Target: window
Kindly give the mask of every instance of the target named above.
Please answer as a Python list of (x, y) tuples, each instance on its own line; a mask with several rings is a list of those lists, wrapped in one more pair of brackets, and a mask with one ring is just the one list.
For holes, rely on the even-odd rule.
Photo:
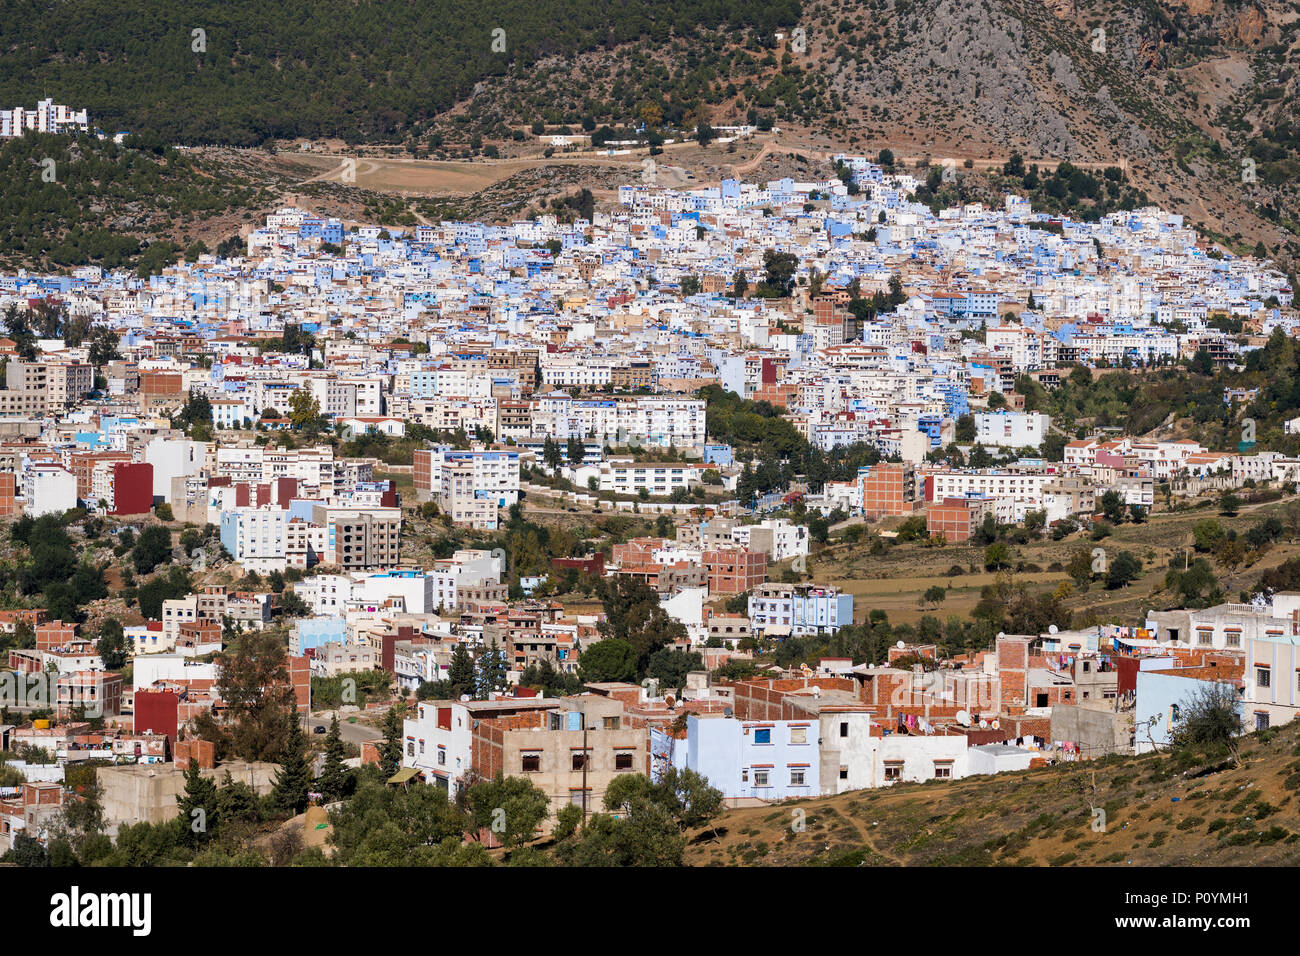
[(1269, 668), (1265, 667), (1257, 667), (1257, 685), (1262, 688), (1271, 686), (1271, 672)]
[(839, 779), (843, 780), (847, 780), (849, 776), (849, 772), (847, 767), (841, 767), (839, 771)]
[(623, 751), (615, 753), (615, 771), (627, 771), (633, 769), (634, 759), (634, 753), (630, 751)]
[(1239, 632), (1226, 632), (1226, 646), (1231, 647), (1240, 647), (1241, 635)]
[(942, 762), (936, 761), (934, 775), (936, 779), (952, 779), (952, 762)]
[(446, 765), (446, 752), (444, 748), (439, 748), (437, 752), (437, 763), (440, 765)]
[(1268, 729), (1269, 725), (1269, 717), (1268, 713), (1258, 712), (1254, 714), (1255, 720), (1255, 730), (1259, 731)]
[(769, 786), (769, 772), (764, 770), (756, 770), (754, 773), (754, 787), (765, 787)]
[(586, 753), (580, 751), (572, 753), (572, 770), (577, 771), (581, 771), (587, 767)]
[(415, 745), (413, 741), (407, 741), (407, 752), (408, 756), (415, 756)]
[(620, 719), (617, 715), (612, 717), (603, 717), (603, 729), (608, 730), (618, 730)]
[(763, 729), (756, 729), (754, 733), (754, 740), (755, 744), (771, 744), (771, 730), (766, 728)]
[(540, 753), (527, 753), (522, 755), (521, 762), (521, 768), (522, 772), (536, 772), (540, 771)]
[(805, 775), (806, 771), (799, 769), (790, 771), (790, 782), (792, 786), (805, 786)]
[(901, 780), (903, 765), (900, 760), (899, 762), (886, 762), (884, 769), (884, 778), (886, 781)]
[(748, 768), (743, 768), (741, 778), (742, 783), (745, 783), (749, 781), (749, 772)]
[(847, 722), (841, 722), (839, 726), (839, 737), (844, 738), (848, 737), (849, 725)]
[(584, 809), (588, 808), (589, 799), (586, 791), (580, 790), (572, 790), (570, 793), (570, 804), (578, 806)]
[(807, 744), (807, 727), (792, 727), (790, 730), (790, 744)]

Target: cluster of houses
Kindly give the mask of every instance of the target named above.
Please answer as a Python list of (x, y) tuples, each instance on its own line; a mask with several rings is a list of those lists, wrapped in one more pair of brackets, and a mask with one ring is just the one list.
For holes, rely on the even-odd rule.
[[(417, 701), (403, 729), (404, 777), (456, 789), (473, 773), (526, 775), (553, 801), (595, 806), (614, 774), (693, 768), (735, 801), (776, 799), (994, 772), (1162, 745), (1188, 693), (1207, 682), (1232, 686), (1248, 727), (1289, 721), (1298, 691), (1292, 667), (1300, 620), (1288, 594), (1266, 604), (1155, 614), (1133, 627), (1000, 637), (992, 650), (947, 661), (933, 645), (895, 647), (882, 667), (840, 661), (733, 682), (710, 676), (756, 640), (833, 632), (854, 622), (853, 596), (832, 586), (769, 580), (773, 566), (809, 555), (809, 526), (784, 515), (796, 498), (821, 515), (924, 516), (929, 533), (964, 542), (985, 523), (1092, 516), (1110, 490), (1128, 506), (1151, 507), (1161, 483), (1186, 494), (1253, 481), (1296, 481), (1300, 461), (1248, 447), (1218, 453), (1193, 442), (1086, 436), (1026, 405), (1017, 378), (1057, 388), (1066, 365), (1157, 365), (1203, 354), (1229, 365), (1277, 329), (1294, 336), (1299, 320), (1285, 275), (1213, 247), (1175, 216), (1147, 207), (1084, 222), (1034, 212), (1023, 197), (935, 212), (911, 198), (920, 182), (859, 157), (837, 156), (843, 178), (669, 189), (646, 183), (620, 187), (617, 207), (568, 221), (549, 214), (504, 225), (449, 221), (406, 228), (350, 225), (294, 206), (273, 212), (233, 256), (199, 255), (146, 278), (88, 266), (63, 276), (0, 275), (0, 309), (57, 310), (66, 323), (88, 321), (92, 335), (0, 339), (0, 517), (61, 515), (76, 507), (125, 519), (167, 509), (175, 521), (215, 527), (213, 538), (246, 573), (295, 573), (287, 588), (307, 609), (291, 623), (288, 669), (300, 710), (311, 710), (311, 680), (383, 670), (400, 692), (449, 679), (457, 649), (499, 653), (508, 689), (478, 687), (472, 699)], [(62, 764), (110, 753), (114, 822), (165, 815), (170, 784), (139, 789), (153, 762), (215, 770), (210, 751), (181, 732), (200, 713), (222, 714), (215, 654), (231, 627), (266, 627), (276, 598), (254, 588), (206, 587), (163, 603), (161, 618), (124, 629), (133, 656), (129, 688), (74, 625), (34, 618), (36, 646), (9, 652), (15, 682), (45, 675), (52, 721), (4, 727), (6, 746), (50, 753), (53, 763), (32, 762), (23, 791), (0, 798), (0, 845), (18, 827), (33, 833), (61, 799)], [(600, 615), (550, 599), (546, 577), (629, 576), (653, 588), (705, 666), (677, 689), (595, 682), (578, 694), (547, 699), (518, 685), (534, 663), (576, 675), (583, 650), (601, 639)], [(547, 575), (517, 580), (506, 553), (467, 546), (445, 558), (402, 559), (403, 507), (428, 502), (455, 527), (492, 533), (528, 493), (667, 519), (604, 553), (554, 559)], [(710, 429), (709, 385), (783, 416), (821, 452), (868, 444), (883, 460), (820, 488), (797, 484), (742, 502), (745, 462)], [(342, 454), (321, 432), (379, 447), (408, 440), (410, 466)], [(954, 444), (1001, 459), (989, 468), (954, 464), (938, 453)], [(416, 501), (402, 502), (394, 476), (406, 468)], [(236, 774), (262, 787), (268, 768), (248, 765)], [(718, 611), (718, 600), (744, 597), (742, 610)], [(1059, 459), (1046, 450), (1067, 429)]]

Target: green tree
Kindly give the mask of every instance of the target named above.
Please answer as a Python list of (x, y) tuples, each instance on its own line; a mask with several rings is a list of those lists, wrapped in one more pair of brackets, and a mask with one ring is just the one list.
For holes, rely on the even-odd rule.
[(670, 617), (661, 605), (657, 592), (642, 581), (621, 575), (610, 578), (602, 578), (597, 581), (597, 595), (601, 601), (605, 616), (599, 625), (602, 635), (623, 641), (630, 646), (635, 656), (637, 674), (643, 674), (651, 653), (687, 635), (684, 625)]
[(341, 736), (337, 713), (332, 716), (330, 728), (326, 736), (322, 772), (318, 780), (318, 786), (325, 802), (333, 802), (345, 797), (351, 788), (352, 772), (344, 763), (345, 751)]
[(242, 633), (235, 636), (218, 657), (218, 690), (227, 707), (224, 728), (228, 728), (228, 737), (216, 728), (208, 727), (207, 739), (222, 740), (233, 754), (242, 760), (278, 762), (290, 734), (290, 727), (297, 719), (295, 696), (288, 677), (286, 651), (282, 637), (271, 631)]
[(1106, 520), (1112, 524), (1119, 524), (1123, 522), (1125, 515), (1125, 506), (1122, 496), (1113, 489), (1104, 493), (1098, 503)]
[(649, 658), (646, 673), (648, 677), (658, 680), (667, 688), (680, 688), (685, 686), (687, 674), (692, 671), (699, 671), (704, 669), (703, 659), (699, 653), (664, 647), (652, 653)]
[(524, 778), (508, 777), (499, 771), (493, 779), (478, 781), (466, 790), (466, 801), (471, 823), (476, 830), (492, 832), (506, 846), (517, 847), (533, 839), (539, 826), (548, 814), (550, 801), (546, 793)]
[(197, 759), (191, 759), (184, 775), (184, 788), (182, 794), (177, 796), (179, 830), (182, 841), (188, 846), (197, 847), (207, 843), (218, 827), (219, 823), (217, 788), (215, 783), (201, 774)]
[(105, 668), (109, 670), (119, 670), (124, 667), (128, 656), (128, 648), (121, 623), (115, 618), (106, 618), (101, 626), (96, 644), (96, 649), (104, 663)]
[(563, 454), (558, 443), (553, 440), (548, 434), (543, 445), (543, 460), (548, 469), (552, 471), (558, 471), (563, 465)]
[(571, 436), (567, 441), (566, 450), (568, 461), (572, 464), (577, 465), (582, 463), (585, 457), (585, 448), (583, 442), (575, 436)]
[(132, 560), (135, 571), (140, 574), (151, 573), (160, 563), (171, 563), (172, 541), (170, 532), (164, 527), (152, 525), (142, 531), (132, 552)]
[(455, 699), (474, 694), (476, 685), (475, 663), (467, 648), (463, 642), (458, 642), (452, 652), (448, 670), (448, 680), (450, 696)]
[(635, 652), (628, 643), (617, 638), (606, 638), (585, 648), (579, 658), (579, 676), (584, 683), (616, 682), (635, 681), (637, 674), (637, 660)]
[(1199, 687), (1177, 707), (1178, 718), (1171, 722), (1170, 743), (1171, 750), (1191, 758), (1196, 757), (1214, 759), (1227, 755), (1238, 763), (1237, 738), (1241, 731), (1240, 704), (1232, 686), (1219, 681)]
[(779, 297), (789, 296), (794, 283), (794, 277), (799, 265), (798, 256), (793, 253), (783, 252), (767, 249), (764, 254), (763, 264), (765, 272), (765, 281), (768, 288), (774, 290)]
[(734, 273), (732, 282), (733, 286), (734, 297), (738, 299), (744, 299), (748, 291), (748, 280), (745, 274), (741, 269)]
[(304, 812), (307, 807), (309, 789), (312, 781), (311, 770), (307, 756), (307, 746), (300, 719), (290, 720), (289, 732), (280, 757), (280, 768), (275, 777), (272, 794), (272, 803), (281, 811), (292, 815)]
[(398, 705), (392, 705), (386, 713), (382, 725), (384, 738), (380, 753), (379, 766), (385, 779), (393, 776), (400, 769), (402, 760), (403, 722)]
[(1141, 561), (1128, 551), (1121, 551), (1109, 564), (1106, 575), (1106, 588), (1111, 590), (1126, 586), (1140, 576), (1142, 568)]
[(310, 435), (320, 433), (322, 426), (322, 415), (319, 401), (308, 391), (304, 389), (297, 389), (291, 395), (289, 401), (289, 419), (293, 428), (303, 431)]

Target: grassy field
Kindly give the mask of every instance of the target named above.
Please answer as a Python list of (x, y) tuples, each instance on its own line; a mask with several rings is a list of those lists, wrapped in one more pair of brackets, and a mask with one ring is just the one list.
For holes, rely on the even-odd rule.
[[(1156, 754), (1050, 766), (1021, 772), (852, 792), (830, 797), (726, 811), (713, 827), (694, 832), (686, 856), (691, 865), (775, 865), (850, 866), (947, 865), (1288, 866), (1300, 862), (1300, 818), (1294, 797), (1300, 785), (1300, 724), (1244, 737), (1240, 766), (1198, 776), (1175, 773), (1168, 755)], [(1104, 830), (1094, 828), (1095, 809), (1104, 812)]]

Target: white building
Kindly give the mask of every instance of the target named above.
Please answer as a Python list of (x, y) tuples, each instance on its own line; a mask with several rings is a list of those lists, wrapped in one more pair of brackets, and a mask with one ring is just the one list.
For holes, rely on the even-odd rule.
[(1050, 423), (1050, 416), (1036, 412), (998, 411), (994, 412), (978, 412), (974, 415), (975, 427), (975, 444), (1015, 448), (1031, 447), (1038, 448), (1046, 436)]
[(21, 493), (26, 502), (24, 513), (33, 517), (49, 514), (61, 515), (78, 504), (77, 481), (74, 475), (58, 466), (45, 464), (36, 464), (26, 461), (20, 477)]

